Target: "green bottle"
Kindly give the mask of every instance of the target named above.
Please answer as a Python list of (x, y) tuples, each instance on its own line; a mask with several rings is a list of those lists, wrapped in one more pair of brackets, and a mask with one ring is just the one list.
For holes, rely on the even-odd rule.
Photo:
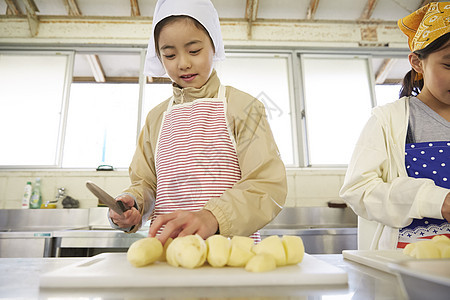
[(36, 209), (40, 208), (42, 203), (41, 188), (41, 183), (40, 178), (36, 178), (35, 185), (34, 185), (30, 201), (30, 208), (32, 209)]

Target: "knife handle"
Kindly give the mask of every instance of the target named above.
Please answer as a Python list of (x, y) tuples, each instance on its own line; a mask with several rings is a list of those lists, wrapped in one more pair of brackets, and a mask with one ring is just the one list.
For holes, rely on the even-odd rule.
[(131, 209), (130, 207), (126, 207), (122, 201), (121, 200), (117, 200), (116, 202), (119, 206), (123, 212), (124, 212)]

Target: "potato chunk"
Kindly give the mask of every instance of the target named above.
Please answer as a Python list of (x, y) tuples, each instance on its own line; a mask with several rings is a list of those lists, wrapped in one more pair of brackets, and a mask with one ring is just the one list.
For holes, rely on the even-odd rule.
[(258, 254), (252, 257), (247, 263), (245, 267), (245, 270), (251, 272), (264, 272), (276, 269), (277, 265), (275, 259), (272, 255), (263, 253), (262, 254)]
[(292, 264), (296, 264), (300, 263), (303, 259), (305, 251), (303, 242), (300, 236), (290, 236), (284, 235), (281, 240), (286, 254), (286, 264), (290, 265)]
[(438, 248), (440, 252), (440, 257), (443, 258), (450, 258), (450, 238), (444, 235), (440, 235), (438, 236), (434, 236), (431, 240), (435, 243)]
[(165, 243), (163, 247), (163, 253), (162, 253), (160, 258), (157, 260), (163, 262), (167, 261), (166, 257), (167, 255), (167, 249), (170, 244), (173, 240), (173, 239), (169, 237)]
[(276, 262), (277, 266), (282, 266), (286, 265), (286, 254), (285, 249), (281, 240), (278, 236), (274, 235), (268, 237), (264, 239), (258, 244), (253, 247), (253, 252), (256, 254), (268, 254), (273, 256)]
[(412, 250), (412, 255), (413, 253), (415, 257), (419, 259), (423, 259), (440, 258), (440, 252), (438, 248), (434, 242), (430, 240), (426, 240), (428, 241), (422, 241), (418, 243), (417, 243), (416, 247)]
[(245, 266), (249, 259), (255, 255), (252, 251), (252, 246), (253, 248), (254, 243), (253, 239), (249, 237), (239, 236), (234, 236), (231, 240), (231, 250), (227, 265), (234, 267), (241, 267)]
[(416, 245), (415, 243), (409, 243), (411, 244), (407, 244), (403, 250), (403, 253), (407, 255), (412, 256), (412, 254), (411, 254)]
[(403, 250), (403, 253), (410, 256), (420, 259), (431, 259), (446, 258), (450, 258), (450, 240), (447, 236), (443, 235), (434, 236), (431, 240), (424, 240), (408, 244)]
[(163, 247), (161, 243), (157, 238), (151, 237), (146, 237), (148, 238), (143, 238), (133, 243), (129, 248), (127, 252), (127, 259), (133, 266), (138, 267), (142, 267), (153, 263), (158, 260), (161, 256), (163, 252)]
[(231, 247), (231, 243), (229, 239), (223, 236), (219, 235), (214, 235), (206, 238), (207, 252), (207, 260), (210, 265), (214, 267), (222, 267), (226, 265), (228, 261), (230, 254)]

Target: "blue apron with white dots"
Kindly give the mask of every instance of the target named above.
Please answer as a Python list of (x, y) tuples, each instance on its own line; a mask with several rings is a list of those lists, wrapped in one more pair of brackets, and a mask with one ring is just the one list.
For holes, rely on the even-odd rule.
[[(433, 180), (437, 186), (450, 189), (450, 142), (444, 141), (434, 142), (410, 143), (406, 144), (405, 163), (409, 177), (420, 178), (428, 178)], [(450, 237), (450, 224), (444, 219), (425, 218), (421, 219), (413, 219), (412, 223), (406, 227), (399, 230), (399, 238), (397, 248), (404, 248), (407, 244), (419, 241), (425, 239), (429, 239), (436, 235), (440, 235), (444, 234)]]

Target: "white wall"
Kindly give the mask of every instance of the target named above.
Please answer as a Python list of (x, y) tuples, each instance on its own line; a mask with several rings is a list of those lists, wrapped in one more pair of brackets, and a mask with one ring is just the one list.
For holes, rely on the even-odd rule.
[[(117, 195), (130, 184), (127, 171), (105, 171), (101, 172), (93, 171), (84, 171), (57, 170), (53, 171), (0, 171), (0, 209), (13, 209), (20, 208), (23, 191), (27, 181), (31, 181), (34, 183), (36, 177), (41, 177), (43, 201), (54, 200), (59, 187), (64, 187), (68, 195), (80, 201), (80, 208), (88, 208), (97, 206), (97, 199), (89, 191), (85, 186), (85, 181), (90, 180), (96, 183), (112, 195)], [(285, 206), (293, 207), (296, 206), (326, 206), (328, 201), (339, 199), (338, 193), (343, 181), (345, 173), (345, 169), (288, 169), (288, 194)], [(62, 208), (61, 202), (57, 208)]]

